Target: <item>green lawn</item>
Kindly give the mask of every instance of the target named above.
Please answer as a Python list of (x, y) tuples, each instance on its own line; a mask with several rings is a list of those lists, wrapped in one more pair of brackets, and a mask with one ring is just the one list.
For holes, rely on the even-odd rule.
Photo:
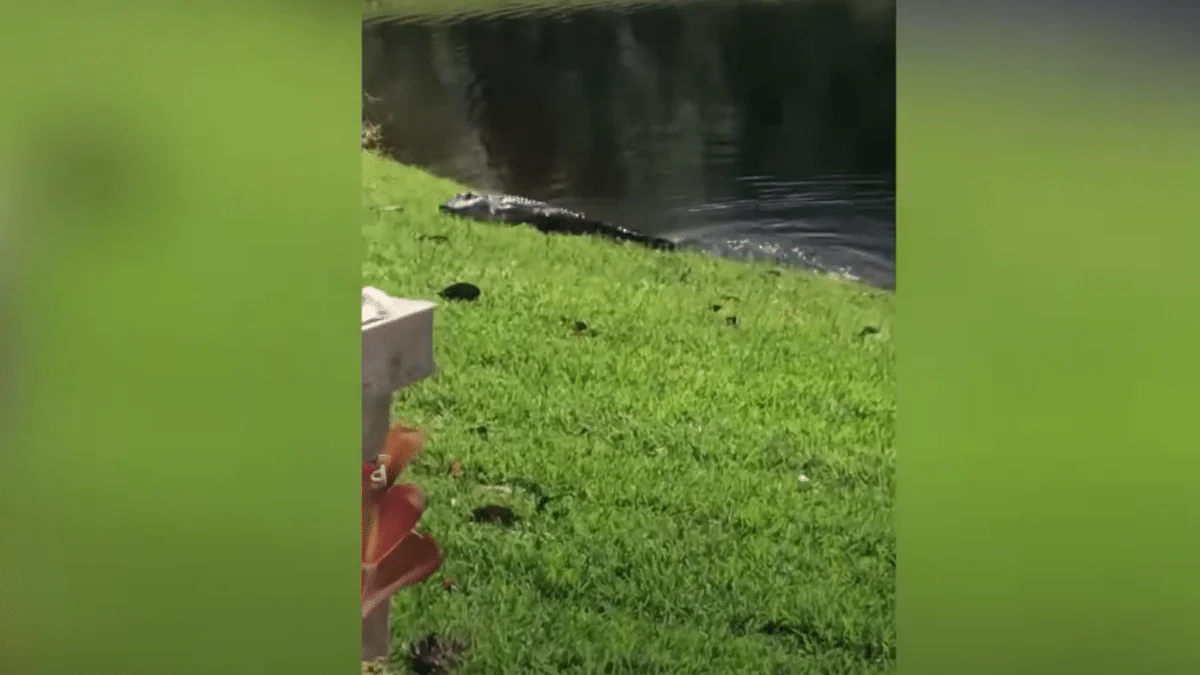
[[(767, 265), (728, 261), (691, 253), (659, 253), (627, 245), (460, 220), (438, 214), (436, 204), (463, 187), (364, 152), (366, 283), (400, 296), (437, 300), (437, 291), (453, 282), (470, 281), (483, 289), (477, 303), (439, 303), (434, 326), (438, 375), (398, 396), (395, 415), (426, 430), (429, 445), (408, 476), (427, 490), (428, 508), (422, 526), (442, 544), (446, 562), (430, 581), (401, 593), (395, 601), (395, 651), (398, 673), (409, 641), (431, 632), (459, 636), (470, 644), (461, 672), (485, 675), (583, 673), (843, 674), (891, 671), (895, 660), (893, 522), (895, 393), (894, 296), (850, 283)], [(512, 528), (472, 522), (471, 509), (488, 504), (509, 505), (522, 519)], [(446, 471), (454, 459), (463, 465), (460, 478)]]

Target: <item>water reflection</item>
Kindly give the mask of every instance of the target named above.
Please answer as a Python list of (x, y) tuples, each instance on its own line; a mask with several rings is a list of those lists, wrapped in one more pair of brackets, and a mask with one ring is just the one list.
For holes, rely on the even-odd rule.
[(886, 10), (845, 2), (722, 3), (551, 10), (457, 17), (448, 21), (383, 20), (363, 24), (365, 115), (381, 126), (385, 142), (398, 158), (479, 188), (506, 191), (542, 199), (644, 232), (663, 235), (723, 255), (766, 256), (834, 271), (845, 270), (879, 286), (894, 287), (895, 106), (894, 5)]

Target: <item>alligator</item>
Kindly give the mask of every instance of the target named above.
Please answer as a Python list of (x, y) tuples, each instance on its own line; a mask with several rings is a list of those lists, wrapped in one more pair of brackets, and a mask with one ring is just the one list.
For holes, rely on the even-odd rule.
[(439, 206), (439, 210), (445, 213), (479, 221), (509, 224), (527, 224), (544, 233), (556, 233), (572, 235), (594, 235), (622, 241), (629, 241), (660, 250), (675, 250), (676, 244), (669, 240), (640, 233), (629, 229), (590, 218), (581, 212), (554, 206), (547, 203), (513, 195), (464, 192), (452, 197)]

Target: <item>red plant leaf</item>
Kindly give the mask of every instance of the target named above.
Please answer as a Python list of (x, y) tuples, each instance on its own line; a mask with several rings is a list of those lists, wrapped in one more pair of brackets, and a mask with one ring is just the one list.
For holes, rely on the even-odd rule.
[(380, 454), (387, 456), (386, 468), (388, 484), (392, 484), (400, 473), (422, 449), (424, 442), (423, 434), (418, 430), (407, 427), (401, 424), (397, 424), (390, 429), (386, 437), (383, 450)]
[(410, 534), (420, 518), (424, 507), (424, 497), (415, 485), (401, 484), (389, 488), (375, 507), (374, 517), (363, 518), (370, 521), (368, 529), (363, 531), (364, 546), (361, 562), (367, 565), (376, 565), (404, 540)]
[(377, 462), (363, 462), (361, 477), (362, 511), (361, 527), (363, 534), (361, 553), (365, 558), (368, 546), (367, 533), (374, 528), (378, 515), (378, 506), (387, 488), (394, 484), (400, 473), (419, 452), (423, 446), (424, 440), (422, 433), (418, 430), (398, 424), (389, 429), (380, 457), (386, 461), (383, 467), (384, 479), (382, 486), (375, 481), (375, 473), (380, 468)]
[(361, 588), (362, 614), (364, 619), (387, 602), (400, 588), (420, 582), (429, 577), (440, 566), (441, 556), (435, 540), (412, 532), (424, 509), (424, 497), (416, 486), (409, 484), (394, 484), (400, 473), (422, 449), (424, 438), (420, 431), (397, 424), (389, 430), (379, 461), (383, 462), (384, 481), (380, 483), (376, 472), (381, 468), (377, 462), (362, 463), (362, 515)]
[(433, 574), (441, 564), (441, 554), (435, 541), (426, 536), (412, 532), (395, 547), (376, 565), (364, 565), (362, 569), (361, 604), (362, 617), (365, 618), (385, 603), (401, 588), (421, 582)]

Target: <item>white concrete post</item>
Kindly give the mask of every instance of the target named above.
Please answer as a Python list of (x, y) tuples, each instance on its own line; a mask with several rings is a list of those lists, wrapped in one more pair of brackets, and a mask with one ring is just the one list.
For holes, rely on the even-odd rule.
[[(373, 461), (380, 452), (389, 428), (389, 413), (393, 394), (408, 385), (433, 375), (435, 371), (432, 349), (433, 317), (434, 303), (394, 298), (377, 289), (365, 286), (362, 290), (362, 462)], [(370, 661), (387, 657), (390, 643), (389, 617), (391, 608), (386, 604), (362, 621), (362, 661)]]

